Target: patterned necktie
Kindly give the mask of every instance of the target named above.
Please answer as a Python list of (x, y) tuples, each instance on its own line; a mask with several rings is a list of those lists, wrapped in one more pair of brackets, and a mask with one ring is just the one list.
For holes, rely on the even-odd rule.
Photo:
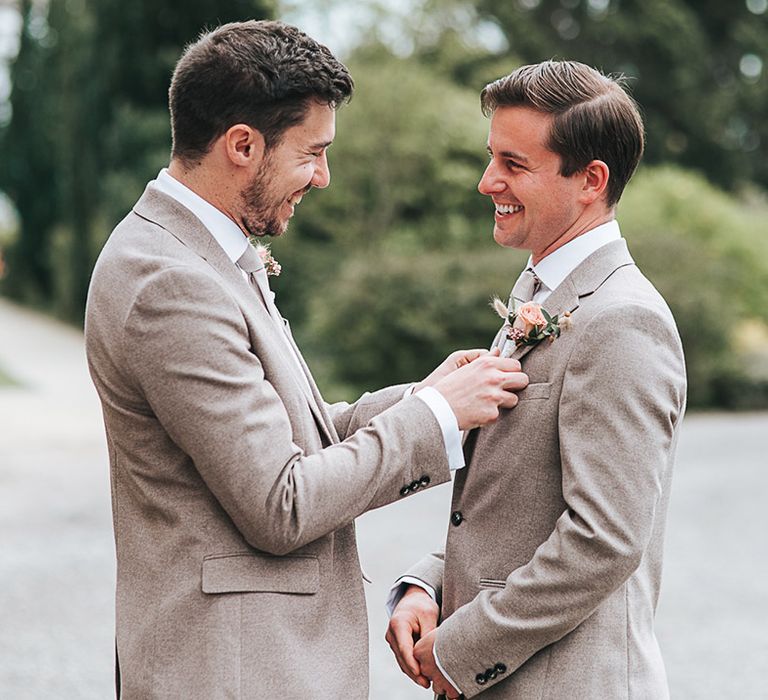
[(282, 329), (284, 325), (282, 318), (274, 305), (272, 293), (269, 288), (269, 284), (265, 267), (263, 261), (255, 248), (249, 244), (246, 249), (237, 262), (238, 266), (247, 274), (251, 285), (262, 298), (266, 308), (273, 319)]
[[(521, 273), (521, 274), (514, 286), (510, 295), (508, 303), (508, 307), (510, 311), (524, 303), (531, 301), (541, 284), (539, 279), (529, 267)], [(502, 356), (507, 356), (511, 355), (515, 347), (513, 342), (509, 340), (504, 332), (502, 327), (493, 346), (501, 348)]]
[(237, 261), (237, 265), (245, 272), (246, 272), (251, 280), (252, 284), (259, 286), (255, 277), (256, 273), (264, 270), (264, 264), (261, 257), (253, 246), (248, 244), (244, 252)]
[(527, 268), (519, 277), (512, 290), (509, 303), (510, 307), (513, 306), (513, 300), (517, 302), (517, 305), (531, 301), (538, 290), (541, 283), (539, 279), (534, 273), (531, 268)]

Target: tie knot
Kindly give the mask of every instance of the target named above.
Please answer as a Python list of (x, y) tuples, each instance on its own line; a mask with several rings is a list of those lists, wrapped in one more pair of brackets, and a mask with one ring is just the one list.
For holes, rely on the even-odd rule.
[(237, 261), (238, 266), (247, 273), (250, 274), (256, 272), (264, 267), (263, 260), (255, 248), (249, 243), (244, 252)]
[(512, 292), (512, 298), (521, 303), (526, 303), (532, 300), (541, 282), (531, 269), (527, 267), (520, 276), (514, 286)]

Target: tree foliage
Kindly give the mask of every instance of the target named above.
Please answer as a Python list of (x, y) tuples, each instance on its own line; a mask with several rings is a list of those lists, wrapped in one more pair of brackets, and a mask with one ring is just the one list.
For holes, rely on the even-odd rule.
[[(747, 355), (766, 357), (762, 339), (768, 332), (768, 201), (746, 201), (716, 189), (699, 176), (678, 169), (646, 167), (630, 184), (620, 205), (619, 222), (637, 264), (667, 299), (678, 323), (686, 352), (690, 406), (757, 407), (768, 403), (768, 373), (753, 374)], [(314, 287), (308, 300), (309, 314), (298, 332), (312, 352), (329, 382), (351, 394), (372, 386), (421, 378), (454, 347), (487, 347), (501, 324), (487, 304), (493, 294), (505, 299), (527, 258), (518, 251), (502, 250), (478, 239), (468, 252), (457, 249), (425, 251), (418, 255), (368, 250), (345, 255), (324, 283)], [(489, 239), (493, 220), (487, 213), (476, 227)]]
[[(626, 74), (631, 80), (632, 91), (644, 111), (648, 135), (646, 161), (651, 163), (670, 162), (704, 172), (711, 181), (730, 189), (752, 180), (768, 187), (768, 124), (764, 117), (768, 110), (768, 61), (768, 13), (764, 4), (755, 0), (724, 2), (717, 0), (478, 0), (476, 5), (479, 16), (494, 21), (509, 41), (507, 54), (514, 62), (536, 62), (554, 57), (579, 60), (608, 72)], [(486, 59), (498, 61), (498, 53)]]
[(0, 156), (5, 166), (0, 172), (0, 187), (13, 200), (21, 221), (19, 236), (7, 252), (7, 273), (2, 290), (10, 296), (49, 309), (76, 321), (82, 317), (89, 275), (96, 254), (112, 227), (128, 210), (146, 183), (167, 160), (170, 142), (167, 108), (167, 89), (173, 66), (185, 44), (195, 39), (202, 28), (229, 21), (270, 16), (274, 9), (272, 0), (190, 0), (182, 4), (168, 0), (55, 0), (45, 5), (22, 0), (23, 28), (19, 54), (12, 67), (11, 122), (0, 132)]
[[(347, 60), (357, 84), (354, 100), (339, 111), (336, 142), (330, 152), (332, 187), (305, 196), (288, 233), (272, 246), (285, 271), (274, 283), (279, 302), (329, 397), (347, 397), (356, 391), (423, 376), (453, 348), (488, 346), (499, 323), (487, 304), (491, 294), (507, 295), (526, 257), (523, 253), (500, 249), (492, 240), (492, 208), (475, 189), (484, 167), (488, 122), (480, 115), (478, 95), (482, 85), (523, 63), (555, 57), (573, 58), (630, 76), (633, 91), (645, 112), (648, 136), (647, 164), (629, 185), (619, 208), (619, 219), (636, 261), (669, 301), (679, 323), (688, 361), (691, 406), (768, 407), (768, 203), (760, 187), (768, 186), (766, 77), (760, 63), (767, 37), (763, 0), (725, 4), (701, 0), (413, 0), (422, 10), (409, 14), (394, 51), (373, 26)], [(170, 143), (166, 101), (170, 73), (183, 47), (206, 25), (271, 14), (274, 0), (192, 0), (181, 5), (170, 0), (52, 0), (47, 5), (19, 0), (25, 20), (20, 52), (13, 66), (12, 120), (0, 129), (0, 186), (17, 208), (21, 228), (9, 249), (2, 292), (72, 319), (81, 318), (89, 271), (105, 237), (167, 160)]]

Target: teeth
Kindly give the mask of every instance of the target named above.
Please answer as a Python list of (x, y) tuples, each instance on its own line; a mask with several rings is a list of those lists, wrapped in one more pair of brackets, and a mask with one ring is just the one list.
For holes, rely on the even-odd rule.
[(511, 205), (495, 204), (496, 211), (500, 214), (505, 214), (516, 213), (522, 211), (523, 207), (522, 205)]

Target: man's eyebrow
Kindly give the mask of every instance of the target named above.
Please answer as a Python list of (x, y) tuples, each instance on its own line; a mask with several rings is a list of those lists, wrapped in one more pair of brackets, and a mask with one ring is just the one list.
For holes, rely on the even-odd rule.
[[(527, 163), (529, 162), (527, 158), (519, 153), (515, 153), (514, 151), (500, 151), (497, 155), (503, 158), (508, 158), (515, 161), (519, 163)], [(493, 151), (492, 151), (490, 146), (487, 146), (488, 152), (489, 154), (493, 155)]]
[(319, 142), (308, 146), (308, 150), (314, 151), (323, 150), (331, 146), (332, 141), (325, 142)]

